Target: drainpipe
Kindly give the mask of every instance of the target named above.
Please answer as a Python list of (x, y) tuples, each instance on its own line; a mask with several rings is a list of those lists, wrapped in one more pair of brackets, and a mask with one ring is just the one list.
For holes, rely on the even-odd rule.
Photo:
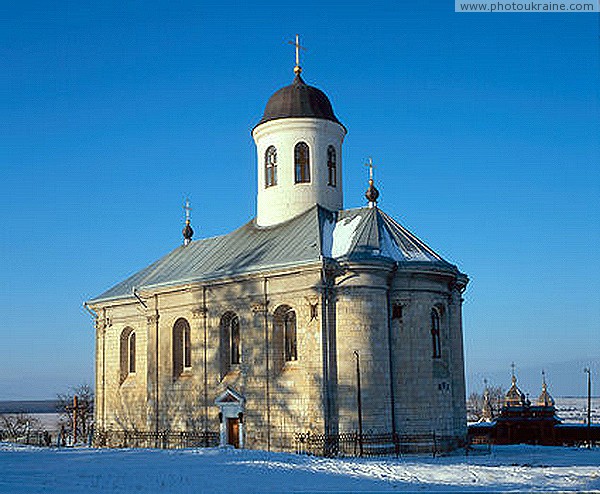
[(322, 333), (322, 350), (323, 382), (322, 386), (323, 390), (324, 420), (324, 431), (326, 435), (330, 435), (330, 424), (331, 412), (329, 382), (329, 349), (328, 326), (328, 307), (329, 293), (327, 275), (325, 271), (325, 265), (323, 265), (321, 272), (322, 298), (322, 315), (321, 319)]
[(395, 437), (397, 432), (396, 423), (395, 400), (395, 384), (394, 382), (395, 376), (394, 355), (392, 341), (393, 343), (392, 326), (392, 308), (391, 295), (393, 279), (397, 269), (397, 264), (395, 263), (392, 270), (388, 276), (387, 282), (387, 315), (388, 337), (388, 355), (389, 361), (390, 383), (391, 415), (391, 422), (394, 441), (396, 445)]
[(158, 301), (158, 294), (155, 294), (154, 299), (154, 303), (155, 313), (154, 317), (155, 321), (155, 376), (156, 389), (155, 392), (156, 396), (155, 403), (155, 431), (158, 435), (159, 429), (159, 386), (160, 388), (159, 379), (159, 368), (160, 364), (159, 355), (159, 324)]
[(270, 367), (269, 363), (270, 359), (269, 344), (268, 312), (267, 313), (268, 301), (268, 295), (267, 288), (268, 280), (266, 276), (263, 281), (264, 307), (264, 320), (265, 342), (265, 347), (266, 357), (265, 361), (266, 369), (266, 396), (267, 418), (267, 450), (271, 451), (271, 425), (270, 402)]
[(208, 408), (207, 369), (207, 314), (206, 291), (206, 286), (203, 286), (203, 333), (204, 331), (203, 340), (203, 354), (204, 388), (204, 428), (207, 433), (208, 430)]

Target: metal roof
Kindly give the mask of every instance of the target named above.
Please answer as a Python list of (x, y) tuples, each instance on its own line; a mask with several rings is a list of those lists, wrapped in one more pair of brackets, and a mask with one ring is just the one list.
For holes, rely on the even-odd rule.
[(315, 262), (324, 257), (342, 260), (388, 259), (401, 263), (432, 263), (441, 267), (457, 269), (437, 254), (415, 236), (378, 208), (362, 208), (332, 212), (317, 205), (287, 222), (269, 227), (258, 227), (253, 219), (240, 228), (226, 235), (193, 241), (186, 246), (180, 246), (162, 258), (90, 301), (92, 303), (130, 297), (135, 289), (184, 284), (190, 282), (214, 279)]
[(325, 119), (341, 124), (335, 115), (330, 101), (324, 92), (312, 86), (307, 85), (298, 74), (291, 84), (280, 89), (273, 94), (268, 101), (263, 115), (258, 125), (271, 120), (296, 117), (307, 117)]

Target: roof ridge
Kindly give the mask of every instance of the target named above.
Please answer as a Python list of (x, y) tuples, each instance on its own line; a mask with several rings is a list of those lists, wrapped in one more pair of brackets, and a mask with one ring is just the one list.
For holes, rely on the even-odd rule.
[(414, 247), (418, 249), (423, 249), (438, 260), (443, 262), (447, 262), (439, 254), (429, 247), (426, 243), (421, 240), (414, 234), (384, 212), (380, 210), (380, 214), (382, 218), (389, 230), (390, 230), (389, 225), (390, 225), (399, 230), (403, 233), (406, 238), (412, 245)]

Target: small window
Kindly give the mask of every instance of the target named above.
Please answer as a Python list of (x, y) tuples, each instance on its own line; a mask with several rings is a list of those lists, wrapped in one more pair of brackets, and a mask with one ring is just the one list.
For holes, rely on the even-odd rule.
[(402, 309), (402, 305), (398, 304), (393, 304), (392, 307), (392, 318), (393, 320), (397, 320), (402, 323), (402, 318), (403, 314)]
[(295, 167), (295, 183), (310, 183), (310, 171), (309, 148), (307, 144), (303, 142), (299, 142), (301, 143), (296, 144), (294, 151)]
[(334, 146), (330, 145), (328, 148), (327, 153), (328, 181), (328, 186), (336, 187), (337, 181), (337, 171), (336, 156), (336, 152)]
[(297, 339), (296, 316), (295, 312), (293, 310), (289, 310), (284, 317), (284, 327), (285, 349), (285, 361), (297, 361)]
[(265, 188), (277, 185), (277, 149), (273, 146), (269, 146), (266, 151), (265, 156)]
[(438, 312), (436, 309), (432, 309), (431, 314), (431, 329), (433, 352), (433, 358), (441, 358), (441, 352), (440, 329), (440, 317)]

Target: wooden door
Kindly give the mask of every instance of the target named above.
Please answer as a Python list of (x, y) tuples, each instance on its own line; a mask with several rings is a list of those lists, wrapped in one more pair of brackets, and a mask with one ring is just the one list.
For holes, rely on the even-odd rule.
[(235, 448), (239, 448), (239, 418), (227, 418), (227, 443), (234, 446)]

